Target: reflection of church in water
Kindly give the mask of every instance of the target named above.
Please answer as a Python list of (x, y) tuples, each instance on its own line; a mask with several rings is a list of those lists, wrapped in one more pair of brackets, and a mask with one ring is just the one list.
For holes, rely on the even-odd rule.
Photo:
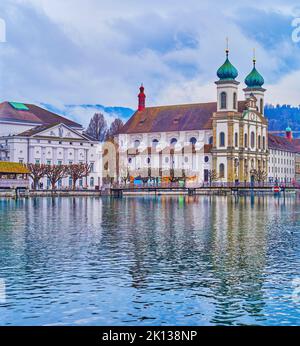
[[(216, 82), (217, 99), (215, 102), (154, 107), (146, 107), (146, 98), (144, 87), (140, 86), (138, 109), (125, 125), (118, 136), (119, 152), (119, 177), (129, 176), (134, 177), (158, 177), (166, 180), (171, 176), (184, 177), (188, 180), (202, 183), (211, 179), (222, 182), (251, 181), (257, 172), (261, 172), (265, 180), (280, 177), (277, 172), (272, 171), (269, 165), (269, 149), (268, 122), (264, 115), (264, 98), (266, 89), (263, 88), (264, 80), (256, 68), (256, 61), (254, 57), (252, 71), (245, 79), (244, 100), (238, 102), (238, 91), (240, 83), (236, 79), (239, 73), (229, 60), (229, 51), (227, 48), (225, 62), (217, 71), (218, 80)], [(272, 136), (271, 145), (278, 146), (278, 140), (283, 151), (290, 151), (286, 146), (287, 139)], [(294, 176), (294, 159), (289, 163), (291, 168), (289, 172), (284, 173), (290, 182)], [(274, 149), (275, 156), (280, 154)]]

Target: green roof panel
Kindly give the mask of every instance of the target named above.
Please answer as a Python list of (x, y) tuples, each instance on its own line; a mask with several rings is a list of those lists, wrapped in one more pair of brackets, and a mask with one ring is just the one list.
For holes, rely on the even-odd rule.
[(25, 104), (17, 102), (9, 102), (9, 103), (13, 108), (17, 110), (21, 110), (25, 111), (26, 109), (26, 111), (30, 109), (25, 105)]

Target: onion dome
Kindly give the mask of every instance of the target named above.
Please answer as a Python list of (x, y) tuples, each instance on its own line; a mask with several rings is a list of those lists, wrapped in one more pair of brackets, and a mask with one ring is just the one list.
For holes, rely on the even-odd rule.
[(253, 62), (253, 68), (249, 75), (246, 77), (245, 82), (248, 88), (262, 88), (262, 87), (264, 83), (264, 79), (260, 73), (256, 70), (256, 60), (254, 57)]
[(229, 52), (228, 48), (227, 50), (226, 48), (226, 60), (222, 66), (218, 69), (217, 74), (220, 80), (225, 80), (223, 81), (230, 80), (236, 80), (234, 79), (238, 76), (238, 72), (237, 70), (231, 63), (228, 58)]

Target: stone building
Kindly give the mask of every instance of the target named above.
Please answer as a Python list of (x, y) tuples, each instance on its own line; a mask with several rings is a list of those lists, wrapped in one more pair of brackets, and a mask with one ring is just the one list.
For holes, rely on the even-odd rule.
[[(4, 102), (0, 104), (0, 160), (27, 164), (27, 163), (50, 164), (48, 165), (60, 164), (87, 163), (91, 165), (92, 171), (86, 179), (78, 181), (78, 188), (85, 187), (94, 189), (96, 185), (101, 185), (102, 181), (102, 156), (100, 143), (86, 134), (85, 134), (81, 125), (71, 120), (48, 111), (35, 105), (12, 102)], [(72, 181), (67, 177), (58, 182), (59, 188), (72, 186)], [(50, 184), (45, 177), (42, 182), (44, 188), (49, 187)]]

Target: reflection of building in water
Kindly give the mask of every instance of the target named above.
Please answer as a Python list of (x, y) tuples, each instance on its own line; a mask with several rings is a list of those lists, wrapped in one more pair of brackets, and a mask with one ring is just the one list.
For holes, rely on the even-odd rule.
[[(268, 217), (266, 212), (262, 214), (263, 219), (255, 217), (257, 211), (249, 207), (249, 199), (240, 199), (237, 204), (233, 199), (222, 200), (218, 199), (214, 210), (213, 209), (215, 224), (211, 227), (214, 234), (213, 241), (210, 248), (205, 250), (212, 255), (210, 259), (214, 269), (213, 274), (219, 285), (214, 285), (213, 289), (216, 299), (217, 309), (212, 322), (216, 323), (220, 323), (220, 315), (224, 324), (224, 316), (227, 316), (228, 324), (237, 316), (248, 315), (253, 317), (260, 313), (264, 307), (262, 287), (264, 278), (263, 275), (266, 265), (267, 239), (268, 236), (266, 226)], [(266, 209), (269, 207), (262, 201), (262, 203), (258, 209)], [(247, 296), (252, 298), (247, 302)]]

